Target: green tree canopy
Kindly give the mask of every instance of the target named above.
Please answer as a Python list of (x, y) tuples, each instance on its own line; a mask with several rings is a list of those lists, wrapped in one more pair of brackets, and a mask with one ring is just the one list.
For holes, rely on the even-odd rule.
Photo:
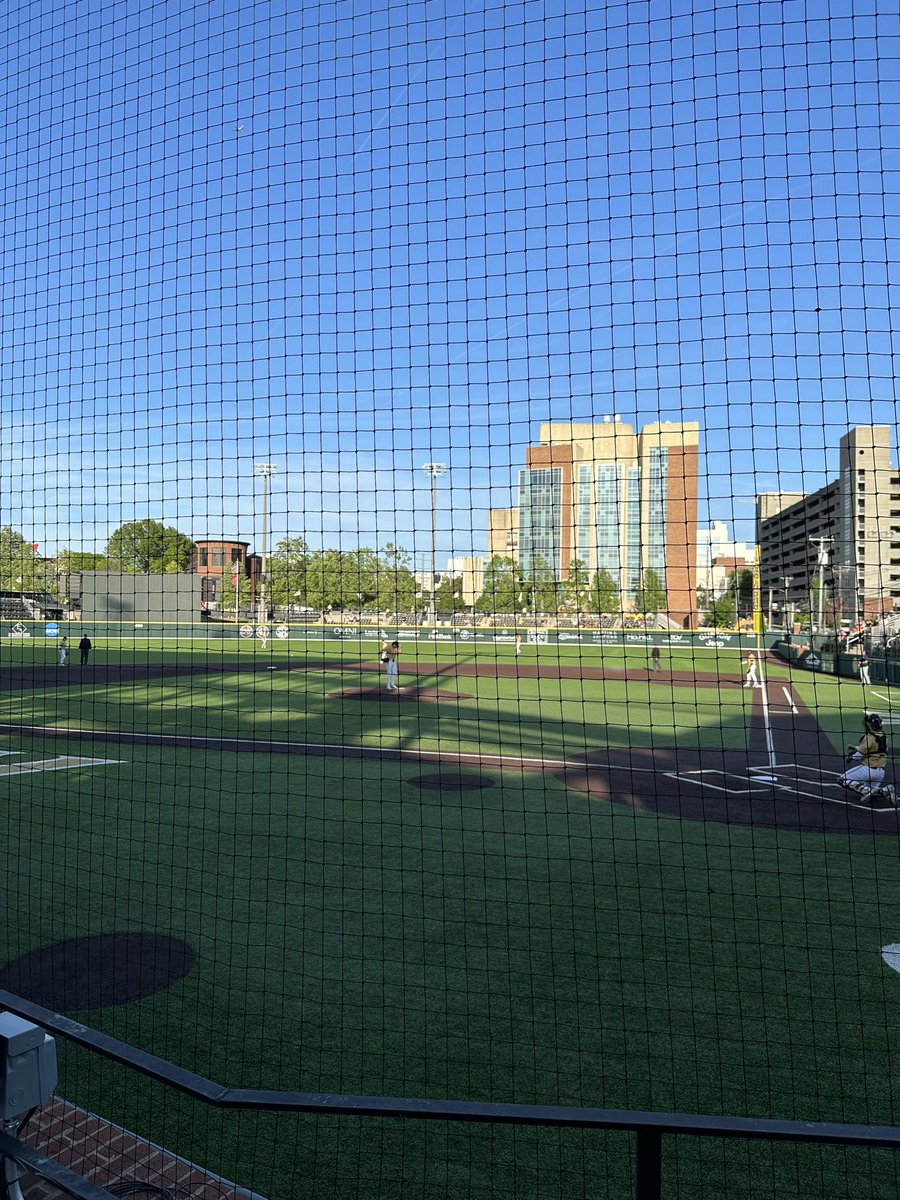
[(662, 612), (666, 612), (668, 605), (666, 589), (657, 572), (648, 568), (643, 574), (635, 599), (635, 610), (640, 613), (654, 614)]
[(567, 608), (575, 612), (587, 612), (590, 607), (590, 590), (591, 580), (586, 563), (580, 559), (574, 559), (570, 565), (568, 577), (564, 586), (565, 603)]
[(734, 571), (729, 578), (729, 589), (735, 600), (737, 612), (743, 614), (751, 614), (753, 607), (753, 571), (748, 568), (741, 568)]
[(411, 567), (411, 556), (404, 548), (388, 543), (380, 553), (377, 577), (378, 583), (376, 606), (378, 610), (383, 612), (410, 611), (416, 608), (419, 601), (419, 587)]
[(736, 612), (733, 594), (727, 593), (717, 599), (712, 601), (709, 605), (703, 620), (703, 625), (719, 628), (734, 628), (736, 623)]
[(485, 569), (483, 591), (476, 604), (476, 611), (484, 613), (513, 613), (526, 606), (521, 575), (515, 562), (511, 557), (494, 555), (489, 561)]
[(444, 578), (440, 584), (435, 590), (435, 605), (437, 613), (461, 613), (468, 610), (468, 606), (464, 603), (462, 593), (463, 580), (458, 576), (449, 576)]
[(34, 592), (42, 592), (48, 590), (48, 566), (39, 560), (33, 544), (26, 541), (22, 534), (7, 525), (0, 528), (0, 585), (3, 589)]
[(591, 585), (589, 600), (590, 610), (600, 615), (608, 615), (620, 613), (621, 608), (621, 602), (617, 585), (614, 578), (608, 570), (604, 568), (598, 571), (594, 576)]
[(279, 543), (267, 564), (269, 578), (268, 597), (277, 606), (297, 605), (324, 611), (332, 610), (407, 611), (415, 608), (418, 588), (409, 564), (409, 554), (401, 548), (390, 545), (380, 552), (364, 547), (351, 551), (328, 549), (309, 551), (302, 539), (286, 539)]
[[(285, 538), (278, 543), (272, 553), (267, 556), (267, 581), (266, 594), (268, 602), (279, 607), (294, 604), (305, 604), (305, 600), (299, 598), (306, 594), (306, 575), (309, 557), (308, 548), (303, 538)], [(230, 583), (230, 572), (226, 571)]]
[(177, 573), (188, 568), (193, 547), (192, 538), (171, 526), (164, 526), (161, 522), (145, 519), (122, 524), (111, 536), (108, 543), (106, 553), (110, 569), (134, 573)]
[(103, 570), (106, 564), (105, 556), (101, 553), (96, 552), (80, 551), (65, 548), (58, 552), (56, 560), (56, 570), (62, 572), (76, 573), (84, 571), (96, 571)]
[(549, 563), (543, 557), (535, 556), (532, 560), (526, 584), (531, 594), (531, 606), (534, 612), (545, 614), (555, 614), (559, 611), (561, 586), (558, 582)]

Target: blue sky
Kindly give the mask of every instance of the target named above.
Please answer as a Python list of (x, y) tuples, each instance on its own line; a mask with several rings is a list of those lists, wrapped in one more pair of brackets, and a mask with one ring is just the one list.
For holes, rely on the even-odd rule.
[(0, 202), (3, 392), (0, 414), (0, 522), (13, 524), (48, 552), (65, 545), (98, 549), (121, 521), (153, 515), (197, 536), (236, 535), (258, 543), (262, 520), (252, 461), (274, 461), (271, 532), (331, 545), (400, 543), (423, 555), (430, 549), (429, 485), (422, 462), (447, 461), (439, 523), (439, 556), (484, 549), (487, 507), (509, 504), (514, 476), (541, 420), (700, 420), (704, 448), (702, 488), (710, 517), (735, 522), (737, 536), (752, 539), (752, 497), (760, 490), (817, 488), (834, 471), (837, 440), (849, 425), (874, 421), (895, 426), (900, 294), (900, 12), (881, 0), (822, 3), (616, 2), (270, 3), (44, 3), (9, 8), (1, 37), (5, 124)]

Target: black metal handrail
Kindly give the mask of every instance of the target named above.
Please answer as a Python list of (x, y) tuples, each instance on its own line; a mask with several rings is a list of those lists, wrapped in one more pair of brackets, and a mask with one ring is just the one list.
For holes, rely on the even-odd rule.
[[(442, 1120), (457, 1122), (538, 1126), (550, 1128), (610, 1130), (635, 1133), (635, 1200), (661, 1200), (663, 1136), (678, 1135), (900, 1149), (900, 1127), (885, 1126), (576, 1107), (513, 1104), (226, 1087), (6, 991), (0, 990), (0, 1010), (4, 1008), (74, 1043), (216, 1108), (369, 1117)], [(79, 1200), (102, 1200), (107, 1194), (89, 1184), (90, 1191), (78, 1191), (55, 1179), (57, 1186)], [(14, 1139), (0, 1140), (0, 1151), (43, 1173), (6, 1145), (22, 1146)]]

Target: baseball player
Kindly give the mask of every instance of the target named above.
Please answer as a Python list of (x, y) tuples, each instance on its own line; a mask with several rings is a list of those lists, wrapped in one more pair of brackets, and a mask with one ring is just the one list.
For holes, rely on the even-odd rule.
[(746, 673), (744, 687), (751, 687), (760, 688), (763, 686), (759, 680), (757, 673), (758, 663), (756, 654), (751, 651), (748, 655), (746, 660)]
[(894, 788), (883, 783), (887, 758), (887, 738), (883, 731), (883, 720), (878, 713), (867, 713), (864, 718), (864, 734), (856, 746), (848, 746), (847, 761), (850, 767), (838, 778), (841, 784), (867, 800), (883, 796), (896, 805), (897, 800)]

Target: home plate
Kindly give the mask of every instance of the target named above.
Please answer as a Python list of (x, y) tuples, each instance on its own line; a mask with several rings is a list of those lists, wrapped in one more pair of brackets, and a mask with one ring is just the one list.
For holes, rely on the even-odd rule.
[(882, 950), (882, 957), (886, 964), (900, 974), (900, 943), (895, 943), (884, 946)]

